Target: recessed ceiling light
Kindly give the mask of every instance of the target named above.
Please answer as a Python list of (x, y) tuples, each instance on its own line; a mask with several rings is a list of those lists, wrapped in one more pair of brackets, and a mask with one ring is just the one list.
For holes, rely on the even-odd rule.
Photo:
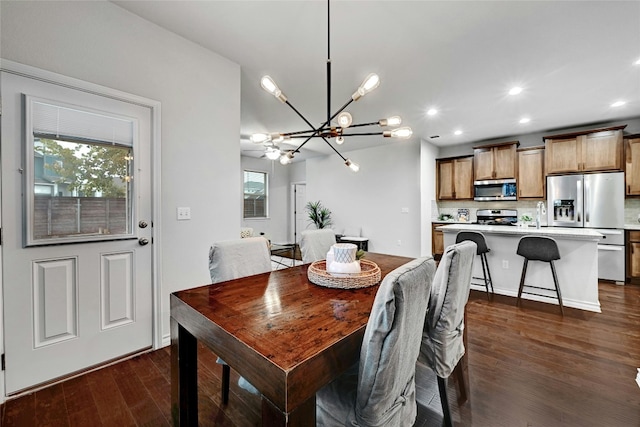
[(519, 123), (524, 124), (528, 123), (529, 121), (530, 123), (530, 118), (525, 117), (520, 119)]
[(516, 95), (521, 93), (523, 89), (520, 87), (516, 87), (518, 86), (511, 88), (509, 91), (509, 95)]
[(438, 113), (438, 111), (436, 109), (432, 108), (427, 111), (428, 116), (429, 115), (432, 116)]
[(637, 65), (640, 65), (640, 59), (639, 59), (633, 64)]
[(611, 107), (619, 107), (624, 105), (627, 103), (624, 101), (618, 101), (613, 103), (612, 102)]
[(461, 135), (463, 133), (462, 130), (457, 130), (453, 133), (456, 135)]

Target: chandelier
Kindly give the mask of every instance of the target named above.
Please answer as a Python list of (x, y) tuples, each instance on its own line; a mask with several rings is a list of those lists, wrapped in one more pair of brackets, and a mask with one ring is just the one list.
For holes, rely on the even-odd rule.
[[(379, 86), (380, 80), (377, 74), (372, 73), (367, 76), (348, 101), (332, 114), (331, 109), (331, 70), (330, 47), (330, 0), (327, 0), (327, 61), (326, 65), (327, 75), (327, 119), (317, 128), (301, 113), (293, 106), (271, 77), (267, 75), (261, 78), (261, 87), (275, 97), (281, 102), (287, 105), (305, 122), (310, 129), (283, 133), (259, 133), (251, 135), (251, 141), (265, 146), (265, 156), (272, 160), (280, 159), (280, 163), (284, 165), (291, 163), (294, 157), (307, 142), (314, 138), (322, 138), (331, 149), (343, 160), (345, 165), (355, 172), (359, 171), (359, 165), (351, 160), (344, 157), (329, 140), (333, 139), (336, 145), (341, 145), (347, 137), (380, 135), (384, 137), (390, 137), (404, 139), (411, 137), (413, 131), (408, 127), (397, 127), (403, 122), (399, 116), (395, 116), (371, 122), (354, 124), (352, 115), (345, 110), (351, 103), (356, 101)], [(290, 139), (304, 139), (294, 150), (280, 150), (277, 144)], [(368, 126), (393, 127), (393, 129), (371, 132), (354, 132), (352, 128), (370, 127)]]

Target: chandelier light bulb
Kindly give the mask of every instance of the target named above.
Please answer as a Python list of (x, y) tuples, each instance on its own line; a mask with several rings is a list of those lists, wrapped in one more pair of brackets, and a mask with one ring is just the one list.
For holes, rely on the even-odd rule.
[(280, 150), (276, 148), (270, 147), (266, 149), (265, 154), (267, 158), (271, 160), (275, 160), (279, 158), (281, 154)]
[(271, 133), (269, 136), (269, 138), (272, 142), (277, 143), (281, 142), (284, 140), (284, 136), (282, 134), (278, 133)]
[(344, 137), (340, 135), (341, 136), (336, 137), (336, 141), (335, 139), (336, 144), (341, 145), (344, 143)]
[(402, 122), (402, 120), (400, 116), (393, 116), (388, 118), (379, 120), (379, 126), (399, 126)]
[(283, 165), (286, 165), (291, 163), (293, 158), (294, 158), (294, 153), (291, 151), (289, 151), (281, 155), (280, 159), (280, 163)]
[(351, 114), (347, 112), (341, 112), (337, 117), (337, 121), (340, 127), (345, 128), (349, 127), (352, 123), (353, 119)]
[(255, 133), (257, 134), (252, 134), (250, 137), (250, 141), (256, 144), (260, 144), (270, 140), (270, 135), (262, 133)]
[(379, 76), (375, 73), (371, 73), (365, 78), (363, 82), (357, 90), (352, 96), (353, 101), (357, 101), (361, 97), (370, 92), (379, 86), (380, 82)]
[(261, 87), (266, 91), (272, 94), (282, 102), (286, 102), (287, 98), (286, 97), (279, 88), (275, 82), (270, 76), (266, 75), (261, 78)]
[(412, 135), (412, 129), (409, 127), (404, 127), (400, 128), (394, 129), (390, 131), (384, 131), (383, 134), (384, 137), (390, 137), (402, 139), (407, 139), (411, 137)]
[(345, 162), (345, 165), (349, 167), (353, 172), (358, 172), (360, 167), (359, 166), (357, 163), (353, 162), (349, 159), (348, 158)]

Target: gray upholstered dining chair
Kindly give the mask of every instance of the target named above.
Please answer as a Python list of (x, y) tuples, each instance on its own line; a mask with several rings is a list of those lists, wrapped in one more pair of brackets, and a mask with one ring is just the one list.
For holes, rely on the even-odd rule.
[(335, 234), (332, 229), (319, 229), (315, 230), (305, 230), (301, 232), (300, 249), (303, 263), (309, 263), (320, 260), (324, 260), (331, 246), (336, 243)]
[[(446, 248), (435, 275), (432, 286), (427, 315), (425, 320), (418, 362), (430, 367), (436, 373), (444, 418), (444, 426), (452, 426), (447, 394), (447, 380), (465, 354), (465, 350), (463, 338), (464, 328), (464, 310), (469, 297), (471, 280), (474, 259), (477, 251), (477, 245), (471, 241), (464, 241)], [(464, 377), (460, 375), (457, 380), (464, 381)]]
[[(267, 240), (263, 237), (249, 237), (233, 240), (216, 242), (209, 249), (209, 270), (212, 283), (217, 283), (225, 281), (272, 271), (271, 258)], [(230, 380), (230, 367), (219, 357), (216, 362), (223, 366), (223, 373), (221, 383), (221, 390), (222, 400), (224, 404), (228, 403)], [(240, 376), (239, 386), (253, 393), (259, 392), (247, 380)]]
[(263, 237), (250, 237), (240, 239), (216, 242), (210, 247), (209, 254), (209, 270), (212, 283), (216, 283), (271, 271), (271, 257), (267, 240)]
[(316, 414), (318, 426), (413, 426), (418, 409), (415, 398), (415, 368), (421, 342), (421, 336), (435, 270), (435, 263), (432, 257), (424, 257), (412, 261), (390, 272), (383, 280), (377, 292), (364, 335), (360, 353), (360, 361), (335, 380), (316, 393)]

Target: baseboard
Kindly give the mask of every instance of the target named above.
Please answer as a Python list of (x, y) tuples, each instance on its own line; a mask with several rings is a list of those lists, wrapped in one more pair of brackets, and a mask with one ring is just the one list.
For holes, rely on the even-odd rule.
[[(599, 302), (595, 303), (591, 303), (583, 301), (579, 301), (563, 297), (563, 306), (592, 312), (601, 313), (601, 307)], [(530, 300), (539, 302), (555, 304), (557, 305), (557, 301), (554, 301), (553, 299), (541, 297), (536, 295), (523, 294), (522, 299)], [(517, 292), (515, 291), (505, 290), (494, 288), (494, 293), (514, 298), (517, 298)], [(471, 289), (480, 292), (486, 292), (485, 286), (471, 283)]]

